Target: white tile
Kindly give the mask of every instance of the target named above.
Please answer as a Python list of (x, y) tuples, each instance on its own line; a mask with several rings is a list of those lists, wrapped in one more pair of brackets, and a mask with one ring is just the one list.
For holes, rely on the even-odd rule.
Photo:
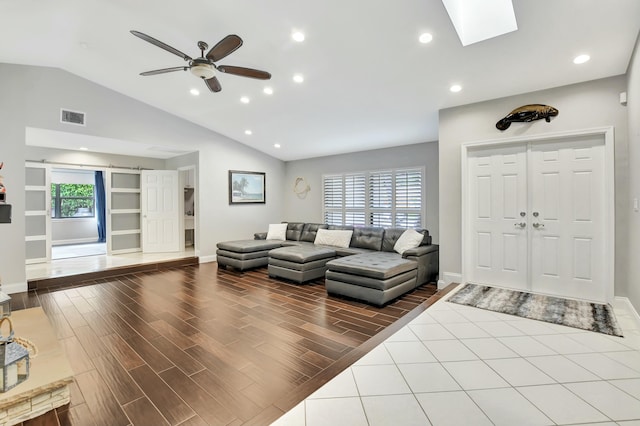
[(463, 389), (468, 390), (497, 388), (509, 386), (507, 382), (503, 380), (500, 376), (482, 361), (463, 361), (461, 362), (446, 362), (442, 364)]
[(522, 387), (517, 389), (520, 393), (550, 418), (558, 424), (582, 423), (608, 421), (611, 420), (561, 385), (543, 385), (541, 386)]
[(426, 311), (420, 314), (420, 315), (410, 322), (410, 324), (414, 325), (419, 324), (433, 324), (437, 323), (435, 319)]
[(477, 308), (467, 309), (469, 310), (457, 311), (470, 321), (474, 323), (483, 322), (494, 322), (498, 320), (498, 318), (493, 312), (486, 310)]
[(396, 364), (416, 363), (437, 362), (436, 358), (429, 351), (422, 342), (385, 342), (385, 346)]
[(594, 353), (590, 354), (581, 354), (565, 355), (571, 360), (582, 366), (601, 378), (607, 380), (631, 378), (640, 378), (640, 372), (634, 370), (602, 354)]
[[(617, 423), (617, 426), (640, 426), (640, 420), (633, 420), (629, 421), (622, 421)], [(593, 425), (588, 425), (591, 426)]]
[(557, 334), (555, 335), (540, 335), (533, 337), (537, 340), (553, 350), (560, 354), (590, 353), (594, 352), (594, 350), (572, 339), (565, 334)]
[(362, 402), (370, 426), (385, 426), (392, 425), (415, 426), (427, 426), (431, 424), (416, 399), (414, 395), (387, 395), (381, 396), (362, 397)]
[(504, 388), (500, 389), (495, 389), (468, 391), (469, 395), (478, 405), (496, 426), (509, 426), (516, 425), (520, 426), (533, 425), (554, 425), (552, 421), (513, 388)]
[(306, 401), (306, 426), (346, 425), (361, 426), (367, 426), (368, 425), (365, 413), (360, 398), (336, 398), (332, 399), (319, 399)]
[(384, 344), (380, 344), (360, 359), (353, 365), (375, 365), (394, 364), (394, 362), (387, 350)]
[(635, 420), (640, 419), (640, 401), (634, 398), (607, 382), (602, 381), (590, 382), (566, 384), (564, 386), (596, 408), (613, 420)]
[(451, 323), (464, 323), (469, 321), (458, 312), (451, 310), (437, 310), (429, 313), (437, 321), (442, 324)]
[(478, 339), (462, 339), (461, 342), (470, 349), (481, 359), (487, 359), (506, 358), (517, 357), (518, 355), (513, 351), (494, 338), (480, 338)]
[(476, 325), (471, 323), (450, 323), (444, 325), (446, 329), (459, 339), (468, 338), (473, 338), (490, 337), (488, 333), (487, 333)]
[(528, 335), (539, 335), (558, 334), (560, 332), (547, 325), (547, 323), (540, 321), (527, 319), (523, 321), (515, 321), (510, 323), (524, 333)]
[(493, 425), (487, 417), (469, 397), (466, 393), (461, 392), (450, 392), (432, 393), (416, 394), (416, 398), (426, 413), (429, 419), (434, 426), (458, 426), (463, 425), (486, 426)]
[(430, 363), (428, 364), (403, 364), (398, 366), (405, 379), (414, 393), (420, 393), (446, 391), (460, 390), (461, 388), (441, 364), (437, 363)]
[(526, 386), (557, 383), (552, 378), (547, 375), (523, 358), (509, 358), (507, 359), (500, 359), (486, 360), (485, 362), (503, 378), (513, 386)]
[(446, 328), (439, 324), (418, 324), (416, 325), (410, 325), (404, 328), (411, 329), (413, 332), (419, 339), (424, 341), (431, 340), (456, 339)]
[(581, 333), (567, 335), (572, 339), (598, 352), (608, 352), (629, 350), (630, 348), (617, 341), (621, 338), (615, 338), (601, 333), (591, 332)]
[(309, 399), (328, 398), (347, 397), (352, 396), (354, 397), (359, 396), (355, 381), (351, 369), (349, 368), (344, 371), (332, 379), (315, 392), (308, 397)]
[(417, 341), (419, 340), (417, 336), (413, 333), (409, 327), (403, 327), (398, 331), (388, 338), (387, 337), (386, 341)]
[(524, 357), (534, 356), (555, 355), (556, 352), (545, 346), (538, 341), (529, 336), (518, 336), (514, 337), (504, 337), (498, 338), (499, 341), (520, 355)]
[(401, 373), (395, 365), (376, 365), (374, 366), (353, 366), (352, 369), (360, 396), (385, 395), (410, 393), (410, 390)]
[(607, 352), (603, 354), (608, 357), (636, 371), (640, 371), (640, 351), (625, 351), (623, 352)]
[(587, 381), (592, 381), (600, 379), (590, 372), (563, 356), (559, 355), (552, 355), (554, 356), (531, 357), (526, 359), (530, 362), (558, 382), (563, 383)]
[(304, 401), (299, 404), (287, 412), (274, 422), (270, 426), (305, 426), (305, 403)]
[(424, 344), (435, 357), (440, 361), (455, 361), (474, 360), (479, 358), (464, 345), (464, 344), (457, 340), (435, 340), (433, 341), (423, 341)]
[(493, 321), (489, 322), (483, 322), (476, 324), (492, 336), (497, 337), (516, 336), (520, 336), (524, 335), (524, 333), (511, 325), (509, 322), (501, 321)]
[(639, 400), (640, 400), (640, 379), (625, 379), (621, 380), (613, 380), (609, 382), (613, 385), (624, 391)]

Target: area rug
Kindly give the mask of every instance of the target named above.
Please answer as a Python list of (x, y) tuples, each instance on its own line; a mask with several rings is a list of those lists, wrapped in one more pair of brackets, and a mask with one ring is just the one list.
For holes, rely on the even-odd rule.
[(465, 284), (462, 288), (449, 298), (448, 302), (460, 304), (541, 321), (623, 337), (622, 329), (617, 323), (612, 307), (607, 304), (601, 304), (560, 298), (473, 284)]

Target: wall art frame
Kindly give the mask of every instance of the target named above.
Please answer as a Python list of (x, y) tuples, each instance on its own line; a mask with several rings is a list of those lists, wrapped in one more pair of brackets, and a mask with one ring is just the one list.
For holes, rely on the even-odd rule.
[(229, 200), (229, 205), (242, 204), (266, 204), (266, 172), (243, 171), (235, 170), (228, 170)]

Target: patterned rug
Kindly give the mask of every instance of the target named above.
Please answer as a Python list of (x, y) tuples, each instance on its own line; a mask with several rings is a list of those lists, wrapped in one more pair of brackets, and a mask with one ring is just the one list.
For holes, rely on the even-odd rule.
[(622, 330), (618, 324), (614, 315), (613, 308), (609, 305), (560, 298), (472, 284), (466, 284), (447, 300), (450, 302), (518, 316), (611, 335), (623, 337)]

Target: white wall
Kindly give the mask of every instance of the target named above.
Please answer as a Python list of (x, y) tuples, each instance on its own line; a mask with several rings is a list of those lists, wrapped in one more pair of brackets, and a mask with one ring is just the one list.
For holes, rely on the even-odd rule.
[[(7, 64), (0, 64), (0, 155), (6, 166), (2, 171), (8, 191), (9, 201), (14, 205), (13, 224), (1, 225), (0, 270), (4, 291), (26, 291), (25, 267), (24, 238), (24, 160), (37, 160), (26, 155), (25, 129), (29, 127), (78, 133), (137, 142), (151, 143), (155, 146), (181, 146), (190, 151), (199, 151), (200, 189), (200, 255), (206, 258), (214, 258), (216, 241), (245, 238), (258, 230), (265, 229), (270, 221), (279, 220), (283, 215), (283, 200), (279, 190), (283, 183), (284, 163), (214, 132), (59, 69)], [(241, 206), (229, 206), (227, 199), (227, 182), (226, 173), (228, 169), (267, 171), (267, 203), (263, 205)], [(59, 111), (61, 107), (85, 112), (90, 119), (85, 127), (64, 125), (59, 122)], [(94, 160), (86, 160), (87, 164), (94, 164)], [(70, 160), (55, 160), (76, 163)]]
[[(388, 168), (409, 167), (416, 166), (425, 167), (426, 178), (426, 223), (424, 227), (430, 231), (434, 244), (439, 242), (438, 222), (438, 142), (428, 142), (418, 144), (389, 148), (373, 150), (287, 162), (286, 169), (285, 183), (282, 187), (285, 199), (285, 215), (282, 220), (309, 222), (323, 222), (322, 211), (322, 174), (376, 170)], [(297, 177), (303, 177), (311, 188), (306, 198), (300, 199), (293, 191), (293, 186)]]
[[(627, 89), (629, 128), (628, 166), (629, 170), (629, 200), (637, 199), (640, 204), (640, 37), (639, 35), (627, 74)], [(636, 310), (640, 312), (640, 268), (640, 264), (637, 260), (640, 252), (640, 212), (633, 209), (632, 203), (626, 208), (629, 216), (627, 233), (630, 237), (628, 247), (629, 258), (627, 273), (627, 287), (624, 294), (630, 299)]]
[[(616, 282), (615, 289), (616, 295), (627, 295), (628, 229), (628, 181), (629, 177), (627, 123), (627, 108), (619, 104), (619, 94), (627, 89), (624, 75), (588, 82), (441, 110), (439, 121), (439, 142), (440, 174), (439, 181), (440, 203), (440, 273), (461, 273), (461, 144), (467, 142), (499, 139), (527, 135), (533, 135), (614, 125), (615, 137), (615, 155), (616, 263), (615, 268)], [(501, 132), (495, 128), (495, 123), (516, 107), (533, 103), (547, 104), (558, 108), (560, 114), (550, 122), (514, 123), (508, 130)]]

